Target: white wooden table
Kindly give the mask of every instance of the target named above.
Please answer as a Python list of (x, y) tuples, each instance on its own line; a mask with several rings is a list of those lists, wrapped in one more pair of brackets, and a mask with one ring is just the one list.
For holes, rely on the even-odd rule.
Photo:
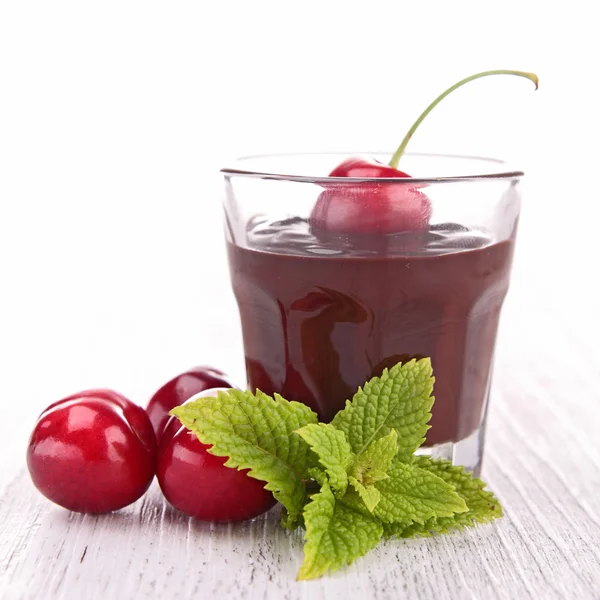
[[(549, 236), (561, 226), (560, 215), (536, 227), (524, 218), (512, 290), (503, 315), (490, 414), (483, 476), (502, 501), (506, 516), (498, 523), (443, 537), (386, 542), (348, 569), (314, 582), (294, 582), (302, 555), (301, 533), (288, 533), (279, 528), (277, 507), (262, 519), (231, 526), (192, 521), (166, 505), (156, 484), (135, 504), (119, 512), (103, 516), (88, 516), (66, 512), (43, 499), (31, 485), (24, 463), (24, 450), (29, 430), (39, 409), (55, 398), (31, 398), (26, 387), (6, 390), (16, 396), (4, 405), (0, 428), (2, 436), (0, 467), (0, 599), (191, 598), (205, 599), (328, 598), (492, 599), (600, 599), (600, 353), (597, 346), (600, 337), (599, 304), (594, 293), (593, 240), (580, 239), (574, 231)], [(564, 250), (574, 243), (580, 244), (577, 253)], [(59, 357), (47, 357), (58, 364)]]

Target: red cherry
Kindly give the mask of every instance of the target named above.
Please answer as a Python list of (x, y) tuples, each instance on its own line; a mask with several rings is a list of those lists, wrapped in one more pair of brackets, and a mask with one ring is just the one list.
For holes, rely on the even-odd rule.
[(426, 195), (413, 187), (395, 184), (384, 184), (362, 183), (354, 185), (346, 185), (328, 189), (321, 193), (310, 217), (310, 223), (315, 233), (321, 231), (344, 234), (389, 234), (426, 229), (431, 215), (431, 203)]
[(169, 411), (173, 408), (182, 404), (194, 395), (204, 390), (212, 388), (229, 388), (234, 387), (221, 371), (207, 367), (199, 366), (182, 373), (168, 382), (157, 391), (150, 400), (146, 409), (159, 443), (165, 426), (170, 417)]
[(120, 509), (139, 499), (148, 488), (154, 475), (157, 449), (152, 426), (144, 410), (116, 392), (104, 389), (85, 391), (65, 398), (49, 406), (39, 417), (28, 444), (27, 463), (33, 483), (44, 496), (67, 509), (80, 512), (99, 513)]
[[(313, 210), (310, 219), (311, 226), (316, 233), (320, 231), (347, 234), (385, 234), (426, 229), (431, 215), (431, 203), (428, 197), (414, 186), (397, 182), (391, 183), (360, 182), (362, 183), (333, 183), (321, 193)], [(373, 159), (358, 157), (350, 157), (342, 162), (329, 175), (333, 177), (393, 178), (405, 178), (409, 175)]]
[[(247, 476), (247, 470), (239, 471), (233, 468), (225, 467), (226, 458), (212, 455), (207, 450), (212, 446), (201, 443), (195, 434), (183, 426), (176, 417), (171, 417), (164, 431), (158, 454), (157, 477), (164, 495), (171, 505), (189, 516), (206, 521), (227, 522), (240, 521), (253, 518), (269, 510), (276, 503), (272, 493), (264, 489), (265, 482)], [(215, 396), (219, 390), (207, 390), (198, 396)]]

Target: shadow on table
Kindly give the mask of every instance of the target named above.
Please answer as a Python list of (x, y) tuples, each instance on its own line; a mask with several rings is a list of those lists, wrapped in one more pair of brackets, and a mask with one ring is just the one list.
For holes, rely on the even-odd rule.
[(143, 498), (121, 510), (103, 514), (85, 514), (66, 511), (57, 507), (48, 515), (55, 527), (75, 527), (83, 528), (91, 534), (96, 528), (112, 532), (116, 535), (122, 535), (133, 530), (143, 535), (154, 536), (158, 532), (165, 532), (177, 538), (189, 541), (209, 540), (216, 543), (220, 540), (230, 543), (251, 544), (273, 540), (277, 544), (295, 547), (301, 552), (303, 531), (291, 532), (280, 527), (281, 508), (278, 504), (266, 513), (254, 519), (233, 523), (220, 523), (203, 521), (189, 517), (171, 506), (161, 493), (157, 485), (153, 485)]

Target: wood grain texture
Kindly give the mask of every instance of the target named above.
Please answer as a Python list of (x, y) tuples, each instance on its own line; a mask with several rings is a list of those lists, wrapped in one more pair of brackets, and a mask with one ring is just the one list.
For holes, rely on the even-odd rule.
[[(28, 425), (15, 425), (18, 409), (4, 416), (0, 429), (4, 440), (0, 468), (0, 599), (40, 599), (153, 598), (248, 599), (348, 599), (353, 598), (439, 600), (474, 599), (600, 599), (600, 415), (600, 355), (595, 344), (600, 335), (595, 296), (590, 283), (577, 272), (565, 272), (558, 289), (550, 274), (562, 257), (530, 245), (527, 261), (517, 260), (512, 294), (503, 316), (489, 420), (483, 476), (502, 501), (507, 515), (499, 523), (448, 536), (382, 543), (374, 552), (343, 571), (314, 582), (294, 582), (302, 557), (302, 534), (279, 529), (277, 508), (255, 521), (230, 526), (192, 521), (167, 506), (156, 484), (139, 502), (119, 512), (99, 517), (70, 513), (48, 503), (33, 489), (23, 461)], [(542, 256), (551, 263), (540, 269)]]

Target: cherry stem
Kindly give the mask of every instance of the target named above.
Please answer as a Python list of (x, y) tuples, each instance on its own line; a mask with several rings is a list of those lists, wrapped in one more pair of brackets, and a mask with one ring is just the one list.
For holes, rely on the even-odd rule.
[(511, 70), (492, 70), (475, 74), (460, 81), (449, 88), (434, 100), (417, 119), (405, 136), (389, 163), (389, 166), (397, 169), (399, 162), (405, 151), (406, 147), (416, 130), (428, 114), (448, 95), (458, 88), (472, 81), (483, 77), (495, 75), (512, 75), (526, 78), (532, 81), (538, 90), (539, 81), (537, 75), (527, 72)]

